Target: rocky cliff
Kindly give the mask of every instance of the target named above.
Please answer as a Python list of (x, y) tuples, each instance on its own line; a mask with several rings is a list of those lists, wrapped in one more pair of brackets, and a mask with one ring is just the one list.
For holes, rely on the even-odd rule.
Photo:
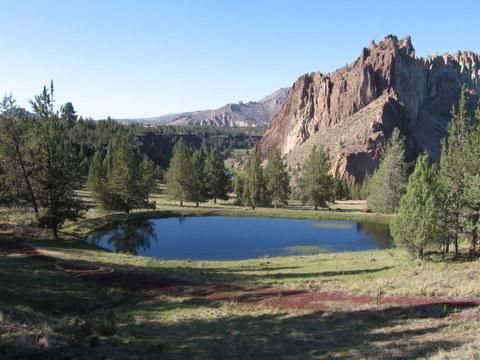
[(428, 151), (434, 159), (439, 159), (440, 139), (445, 136), (452, 106), (457, 103), (461, 87), (465, 85), (472, 95), (472, 103), (480, 91), (480, 56), (470, 52), (459, 52), (454, 55), (436, 55), (426, 58), (416, 57), (410, 37), (399, 40), (396, 36), (388, 36), (378, 44), (373, 41), (368, 48), (363, 49), (359, 58), (353, 63), (330, 74), (314, 73), (303, 75), (293, 84), (280, 110), (273, 118), (260, 144), (262, 154), (266, 156), (275, 148), (284, 154), (291, 169), (295, 171), (308, 155), (312, 147), (322, 145), (329, 149), (332, 162), (332, 172), (344, 177), (351, 183), (362, 180), (366, 172), (371, 173), (377, 166), (386, 141), (390, 136), (394, 128), (398, 127), (407, 138), (407, 157), (412, 160), (420, 151)]
[(200, 126), (231, 127), (249, 127), (266, 126), (270, 121), (274, 114), (279, 110), (285, 99), (289, 88), (282, 88), (258, 101), (244, 103), (228, 104), (220, 108), (213, 110), (207, 110), (166, 115), (153, 118), (141, 119), (125, 119), (120, 121), (126, 123), (140, 123), (149, 125), (164, 124), (177, 125)]

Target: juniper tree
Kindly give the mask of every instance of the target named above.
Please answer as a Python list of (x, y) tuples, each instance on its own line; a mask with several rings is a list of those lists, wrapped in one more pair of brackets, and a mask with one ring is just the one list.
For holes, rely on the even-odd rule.
[(268, 159), (267, 165), (265, 169), (266, 189), (272, 201), (275, 208), (280, 204), (287, 204), (288, 199), (290, 192), (289, 177), (287, 172), (286, 167), (280, 154), (278, 151), (274, 151)]
[(206, 158), (204, 172), (205, 170), (205, 187), (206, 193), (209, 198), (213, 199), (215, 204), (216, 204), (217, 199), (228, 200), (229, 181), (229, 177), (225, 168), (224, 162), (216, 150), (211, 150), (208, 154)]
[(428, 155), (420, 155), (417, 160), (414, 171), (410, 177), (406, 189), (406, 194), (401, 198), (397, 216), (392, 220), (391, 231), (395, 242), (402, 247), (406, 248), (412, 255), (414, 254), (419, 258), (423, 258), (425, 248), (431, 245), (438, 244), (442, 234), (442, 216), (440, 208), (440, 198), (438, 195), (438, 188), (437, 173), (434, 167), (430, 165)]
[(375, 212), (386, 213), (394, 213), (397, 209), (401, 198), (404, 192), (406, 184), (406, 168), (404, 146), (404, 141), (400, 134), (399, 130), (395, 128), (387, 145), (379, 166), (370, 179), (368, 185), (368, 195), (367, 199), (368, 207)]
[(298, 186), (302, 203), (312, 203), (315, 210), (326, 205), (328, 201), (334, 201), (334, 179), (329, 173), (330, 167), (330, 163), (328, 151), (325, 151), (322, 147), (318, 148), (314, 147), (311, 152), (308, 158), (304, 163), (301, 175), (298, 182)]

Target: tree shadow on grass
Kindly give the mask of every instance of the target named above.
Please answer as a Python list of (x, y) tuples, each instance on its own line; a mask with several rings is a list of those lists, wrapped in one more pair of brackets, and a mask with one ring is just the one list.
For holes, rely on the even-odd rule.
[(118, 349), (116, 351), (135, 353), (141, 349), (143, 356), (152, 358), (161, 354), (166, 358), (222, 359), (226, 357), (242, 359), (265, 359), (286, 358), (290, 359), (371, 358), (384, 358), (407, 359), (431, 355), (441, 349), (446, 350), (461, 346), (461, 342), (453, 340), (440, 333), (448, 327), (437, 320), (447, 315), (442, 309), (439, 313), (433, 312), (427, 305), (411, 308), (392, 308), (379, 310), (318, 312), (302, 315), (289, 315), (285, 313), (265, 314), (257, 316), (251, 315), (228, 316), (207, 320), (198, 319), (181, 321), (161, 325), (153, 322), (139, 324), (136, 339), (122, 350)]
[[(197, 358), (201, 359), (246, 358), (290, 358), (294, 359), (317, 358), (410, 358), (430, 355), (440, 348), (447, 350), (462, 345), (445, 335), (447, 316), (459, 306), (445, 303), (352, 311), (319, 311), (302, 315), (284, 310), (267, 309), (265, 314), (257, 316), (250, 315), (263, 312), (257, 306), (251, 312), (238, 310), (210, 317), (189, 315), (176, 321), (159, 322), (159, 313), (174, 311), (207, 311), (225, 306), (225, 299), (206, 298), (210, 291), (220, 291), (221, 287), (195, 293), (183, 290), (193, 289), (202, 282), (188, 281), (188, 277), (202, 279), (200, 272), (209, 271), (214, 279), (220, 269), (180, 268), (154, 270), (135, 266), (104, 264), (97, 262), (68, 260), (70, 269), (98, 266), (110, 266), (114, 272), (85, 274), (71, 273), (55, 266), (67, 260), (53, 258), (17, 259), (0, 254), (0, 307), (7, 310), (7, 316), (29, 326), (47, 321), (56, 325), (69, 340), (77, 325), (66, 323), (64, 319), (79, 316), (93, 323), (102, 321), (110, 311), (119, 318), (115, 334), (99, 338), (96, 345), (91, 345), (83, 335), (76, 338), (75, 343), (56, 347), (52, 345), (48, 351), (21, 347), (17, 344), (0, 346), (2, 358), (49, 358), (100, 358), (104, 356), (117, 359), (146, 358)], [(181, 286), (179, 294), (169, 293), (178, 301), (170, 302), (158, 297), (154, 290), (162, 287)], [(228, 273), (231, 284), (255, 275)], [(143, 313), (139, 321), (129, 319), (127, 314), (134, 309)], [(463, 307), (468, 308), (476, 305), (465, 303)]]
[[(323, 277), (351, 276), (356, 275), (360, 275), (374, 273), (392, 269), (392, 267), (387, 266), (379, 268), (371, 269), (360, 269), (356, 270), (334, 271), (314, 272), (306, 273), (277, 273), (257, 274), (253, 274), (245, 275), (252, 279), (264, 279), (281, 280), (301, 278), (309, 278), (314, 277), (318, 278)], [(273, 268), (268, 270), (274, 271), (277, 269)]]

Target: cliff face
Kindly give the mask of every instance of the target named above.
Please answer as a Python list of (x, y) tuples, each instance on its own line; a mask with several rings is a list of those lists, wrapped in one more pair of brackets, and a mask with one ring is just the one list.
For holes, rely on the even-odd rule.
[(394, 128), (398, 127), (407, 138), (407, 156), (412, 160), (420, 151), (427, 150), (435, 160), (439, 158), (440, 139), (445, 136), (452, 106), (457, 103), (461, 87), (465, 85), (471, 93), (473, 101), (480, 91), (480, 55), (468, 52), (424, 58), (416, 58), (410, 38), (399, 40), (394, 36), (388, 36), (379, 44), (372, 43), (368, 48), (364, 48), (359, 58), (353, 63), (330, 74), (314, 73), (303, 75), (292, 86), (280, 110), (273, 118), (260, 144), (261, 152), (266, 155), (276, 148), (286, 156), (288, 165), (293, 169), (303, 162), (313, 146), (326, 146), (331, 152), (332, 172), (344, 177), (351, 183), (362, 180), (366, 172), (371, 173), (377, 166), (386, 141), (390, 136)]

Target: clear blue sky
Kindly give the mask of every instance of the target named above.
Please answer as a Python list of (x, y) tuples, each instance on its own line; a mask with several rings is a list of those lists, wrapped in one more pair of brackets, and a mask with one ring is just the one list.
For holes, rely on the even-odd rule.
[(31, 98), (52, 78), (55, 82), (57, 104), (72, 101), (80, 115), (104, 118), (109, 115), (116, 118), (154, 116), (167, 113), (219, 107), (230, 102), (256, 100), (281, 87), (290, 86), (300, 74), (313, 71), (328, 72), (353, 61), (372, 39), (381, 40), (386, 34), (411, 35), (418, 56), (463, 50), (480, 51), (480, 0), (435, 1), (427, 0), (378, 1), (264, 0), (163, 0), (0, 0), (0, 94), (12, 92), (20, 104), (26, 106)]

